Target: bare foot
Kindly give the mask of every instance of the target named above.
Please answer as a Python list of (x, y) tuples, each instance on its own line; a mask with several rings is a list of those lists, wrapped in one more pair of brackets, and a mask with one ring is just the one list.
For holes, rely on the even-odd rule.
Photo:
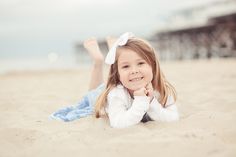
[(87, 39), (86, 42), (85, 40), (83, 44), (85, 48), (88, 52), (89, 54), (92, 58), (96, 65), (97, 64), (103, 64), (104, 57), (99, 48), (98, 42), (97, 42), (96, 38), (92, 37), (94, 38)]
[(111, 36), (107, 36), (106, 39), (109, 49), (111, 49), (111, 48), (115, 42), (116, 42), (117, 38)]

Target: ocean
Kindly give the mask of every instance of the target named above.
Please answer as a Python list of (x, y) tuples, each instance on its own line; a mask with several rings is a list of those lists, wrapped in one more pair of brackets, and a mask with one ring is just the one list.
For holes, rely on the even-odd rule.
[(16, 57), (0, 58), (0, 74), (3, 74), (14, 71), (26, 71), (45, 70), (66, 69), (76, 69), (82, 67), (86, 67), (92, 64), (89, 55), (84, 53), (78, 54), (73, 54), (61, 55), (54, 53), (49, 53), (48, 55), (44, 55), (36, 57), (28, 56)]

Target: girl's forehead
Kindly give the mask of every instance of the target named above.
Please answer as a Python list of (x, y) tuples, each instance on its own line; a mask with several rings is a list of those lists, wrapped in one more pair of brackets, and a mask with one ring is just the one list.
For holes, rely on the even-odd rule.
[[(129, 57), (142, 58), (138, 53), (139, 52), (134, 51), (130, 49), (129, 49), (121, 48), (123, 49), (119, 49), (117, 53), (117, 57), (119, 61), (120, 58), (125, 58)], [(132, 58), (128, 58), (130, 59)]]
[(130, 62), (135, 62), (140, 60), (144, 60), (145, 59), (136, 52), (132, 50), (128, 49), (125, 50), (121, 51), (117, 54), (117, 60), (118, 64), (120, 64)]

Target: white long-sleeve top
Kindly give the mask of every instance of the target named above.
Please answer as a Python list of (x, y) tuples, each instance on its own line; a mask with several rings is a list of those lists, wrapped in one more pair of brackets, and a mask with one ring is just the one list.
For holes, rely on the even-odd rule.
[(169, 96), (167, 100), (166, 106), (164, 109), (162, 106), (158, 101), (158, 96), (159, 98), (158, 92), (155, 96), (150, 103), (150, 97), (144, 96), (134, 96), (133, 100), (128, 92), (128, 91), (124, 86), (120, 85), (118, 85), (118, 86), (112, 89), (109, 93), (107, 98), (107, 102), (106, 111), (108, 114), (110, 125), (115, 128), (122, 128), (137, 124), (141, 121), (145, 113), (147, 113), (150, 118), (155, 121), (175, 121), (179, 119), (179, 116), (176, 104), (175, 104), (172, 96)]

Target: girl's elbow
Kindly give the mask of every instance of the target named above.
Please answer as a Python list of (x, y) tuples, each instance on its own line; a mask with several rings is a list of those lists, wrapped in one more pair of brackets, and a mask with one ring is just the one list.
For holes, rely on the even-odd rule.
[(117, 120), (115, 121), (110, 121), (110, 126), (113, 128), (127, 128), (127, 127), (135, 125), (139, 123), (138, 121), (134, 121), (124, 120)]
[(119, 121), (119, 118), (115, 119), (110, 119), (110, 126), (113, 128), (123, 128), (127, 127), (124, 122), (123, 123), (120, 119)]
[(110, 126), (113, 128), (120, 128), (120, 125), (117, 125), (119, 124), (111, 121), (110, 122)]
[(116, 129), (126, 128), (128, 126), (123, 124), (112, 122), (111, 121), (110, 126), (113, 128), (118, 128)]
[(171, 122), (180, 120), (179, 119), (179, 115), (180, 114), (177, 113), (173, 114), (168, 117), (166, 117), (166, 121)]

